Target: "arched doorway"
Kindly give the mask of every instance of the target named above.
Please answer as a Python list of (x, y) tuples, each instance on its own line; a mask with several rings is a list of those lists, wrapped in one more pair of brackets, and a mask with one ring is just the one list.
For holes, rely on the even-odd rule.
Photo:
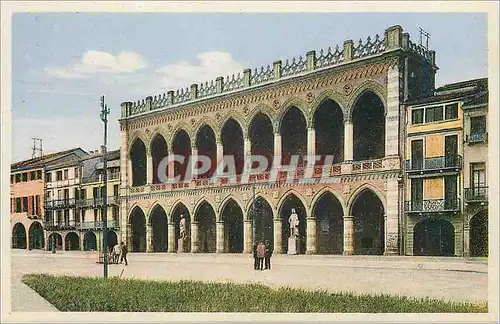
[(353, 159), (357, 161), (383, 158), (385, 155), (385, 111), (384, 106), (380, 98), (372, 92), (365, 92), (356, 102), (352, 111), (353, 133)]
[(469, 224), (470, 228), (470, 256), (475, 257), (488, 257), (488, 214), (487, 210), (483, 210), (472, 217)]
[(24, 225), (21, 223), (16, 223), (13, 228), (12, 231), (12, 248), (21, 249), (25, 249), (27, 248), (27, 244), (26, 231)]
[(79, 242), (80, 242), (78, 234), (74, 232), (70, 232), (66, 234), (65, 241), (65, 249), (66, 251), (75, 250), (80, 250)]
[[(238, 122), (232, 118), (226, 121), (221, 131), (221, 139), (223, 147), (223, 152), (224, 156), (231, 156), (234, 158), (235, 166), (235, 170), (236, 174), (240, 174), (243, 172), (244, 162), (243, 132)], [(228, 169), (224, 172), (228, 172), (231, 170)]]
[[(211, 127), (207, 125), (203, 125), (199, 130), (197, 134), (196, 139), (197, 154), (200, 156), (204, 156), (210, 158), (210, 168), (208, 171), (198, 175), (197, 178), (211, 178), (216, 169), (217, 165), (217, 150), (215, 133)], [(199, 164), (197, 167), (200, 168)]]
[(316, 244), (317, 254), (343, 254), (343, 210), (341, 205), (337, 198), (332, 193), (327, 191), (322, 194), (313, 207), (313, 214), (316, 220)]
[(355, 254), (382, 255), (384, 251), (385, 242), (384, 241), (385, 232), (384, 217), (384, 208), (382, 203), (376, 194), (371, 189), (364, 189), (355, 199), (351, 210), (354, 217), (354, 250)]
[(51, 233), (48, 238), (48, 247), (51, 251), (52, 250), (55, 243), (55, 248), (58, 250), (62, 250), (63, 248), (63, 240), (62, 236), (58, 233)]
[(97, 239), (95, 233), (91, 231), (86, 231), (84, 235), (84, 251), (96, 251), (98, 250), (97, 245)]
[(166, 252), (168, 248), (168, 230), (167, 225), (168, 223), (166, 213), (160, 205), (156, 205), (151, 212), (150, 216), (150, 220), (152, 231), (152, 248), (153, 252)]
[[(172, 216), (175, 227), (175, 251), (179, 252), (191, 252), (191, 237), (190, 233), (191, 225), (190, 213), (185, 205), (181, 203), (178, 203), (172, 212)], [(179, 250), (179, 246), (178, 241), (180, 237), (180, 222), (182, 216), (185, 220), (186, 232), (186, 237), (183, 242), (183, 250), (181, 251)]]
[(334, 101), (330, 99), (326, 99), (318, 107), (314, 115), (315, 141), (315, 147), (316, 155), (320, 155), (322, 159), (318, 162), (320, 165), (324, 164), (325, 158), (327, 156), (333, 156), (333, 163), (338, 163), (342, 162), (344, 158), (343, 154), (344, 146), (344, 128), (343, 113), (339, 105)]
[(112, 230), (108, 230), (107, 235), (107, 244), (110, 249), (114, 249), (113, 248), (117, 243), (118, 245), (118, 240), (116, 232)]
[[(168, 156), (168, 149), (167, 144), (163, 136), (159, 134), (156, 134), (151, 143), (151, 153), (153, 168), (153, 175), (152, 180), (154, 184), (160, 183), (160, 178), (158, 175), (158, 168), (161, 161)], [(163, 173), (163, 177), (167, 177), (167, 168), (160, 171)]]
[(272, 167), (274, 152), (274, 136), (273, 127), (272, 123), (270, 119), (266, 114), (259, 112), (253, 117), (249, 127), (249, 137), (251, 144), (251, 155), (258, 155), (266, 157), (268, 162), (268, 171)]
[(131, 214), (129, 224), (130, 222), (132, 238), (131, 247), (132, 247), (131, 252), (146, 252), (146, 224), (145, 217), (144, 213), (141, 208), (136, 206), (133, 210)]
[(293, 194), (289, 194), (286, 198), (282, 203), (279, 210), (279, 214), (282, 221), (282, 235), (283, 249), (287, 254), (288, 250), (288, 239), (290, 236), (290, 229), (289, 218), (292, 212), (292, 209), (294, 209), (299, 219), (299, 243), (297, 251), (300, 255), (306, 253), (306, 241), (307, 237), (306, 228), (306, 220), (307, 216), (305, 207), (297, 196)]
[(296, 107), (292, 106), (283, 117), (281, 121), (280, 131), (282, 144), (282, 164), (287, 165), (289, 164), (292, 156), (299, 155), (299, 165), (303, 164), (304, 157), (307, 153), (307, 125), (305, 117), (301, 110)]
[(216, 250), (216, 220), (215, 213), (211, 205), (205, 201), (200, 204), (195, 213), (195, 219), (199, 225), (198, 239), (199, 245), (199, 251), (202, 253), (214, 253)]
[(252, 241), (254, 245), (258, 241), (269, 241), (274, 250), (274, 229), (273, 212), (271, 207), (269, 203), (264, 198), (259, 196), (260, 197), (256, 197), (255, 202), (251, 203), (248, 213), (248, 219), (253, 221), (253, 226)]
[(146, 148), (144, 144), (141, 139), (136, 139), (133, 144), (130, 153), (130, 159), (132, 163), (132, 186), (141, 186), (146, 184), (146, 174), (147, 170), (146, 153)]
[(191, 147), (191, 142), (189, 136), (186, 131), (181, 129), (175, 134), (172, 146), (172, 148), (174, 155), (182, 155), (184, 158), (184, 162), (182, 163), (176, 161), (174, 168), (174, 177), (179, 177), (179, 181), (189, 180), (191, 177), (191, 173), (186, 174), (187, 169), (189, 165), (189, 160), (192, 154)]
[(44, 249), (44, 234), (42, 225), (38, 222), (33, 222), (30, 227), (29, 229), (30, 249)]
[(239, 205), (233, 199), (229, 199), (222, 209), (221, 217), (224, 223), (224, 241), (226, 244), (225, 251), (232, 253), (243, 253), (243, 213)]
[(425, 219), (416, 224), (414, 228), (413, 241), (413, 255), (434, 256), (454, 256), (454, 242), (455, 238), (454, 233), (454, 227), (449, 221), (441, 219)]

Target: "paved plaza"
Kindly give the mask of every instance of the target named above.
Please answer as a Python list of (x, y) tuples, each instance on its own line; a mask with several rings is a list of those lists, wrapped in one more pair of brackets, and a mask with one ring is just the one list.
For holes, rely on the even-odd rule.
[[(242, 283), (260, 283), (272, 286), (290, 286), (308, 289), (325, 289), (332, 292), (343, 291), (350, 291), (358, 293), (383, 293), (461, 301), (488, 301), (488, 288), (487, 259), (479, 259), (383, 256), (301, 256), (278, 255), (272, 257), (272, 270), (254, 271), (252, 255), (230, 254), (169, 254), (165, 253), (145, 254), (130, 253), (129, 258), (129, 265), (109, 265), (109, 276), (132, 277), (151, 280), (193, 280)], [(12, 250), (12, 311), (54, 311), (54, 308), (21, 282), (22, 275), (29, 273), (43, 273), (82, 276), (102, 276), (103, 264), (97, 264), (97, 252), (59, 252), (55, 254), (39, 251)]]

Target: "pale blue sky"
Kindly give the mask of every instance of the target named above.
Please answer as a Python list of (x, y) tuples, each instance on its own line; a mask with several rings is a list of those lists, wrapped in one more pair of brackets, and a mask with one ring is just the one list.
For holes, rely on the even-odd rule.
[(302, 55), (309, 51), (342, 44), (347, 38), (356, 40), (369, 36), (382, 35), (388, 26), (400, 24), (414, 42), (418, 42), (419, 26), (431, 33), (430, 48), (435, 50), (439, 70), (436, 77), (436, 85), (487, 76), (487, 18), (486, 14), (454, 13), (318, 13), (296, 14), (180, 14), (153, 13), (115, 14), (67, 13), (19, 14), (13, 16), (13, 68), (12, 72), (13, 92), (13, 162), (31, 157), (32, 137), (42, 137), (45, 153), (78, 147), (88, 150), (98, 149), (102, 143), (102, 123), (99, 118), (99, 96), (105, 95), (111, 111), (108, 149), (117, 149), (119, 145), (119, 104), (124, 101), (135, 101), (148, 95), (161, 93), (237, 71), (269, 64), (276, 60)]

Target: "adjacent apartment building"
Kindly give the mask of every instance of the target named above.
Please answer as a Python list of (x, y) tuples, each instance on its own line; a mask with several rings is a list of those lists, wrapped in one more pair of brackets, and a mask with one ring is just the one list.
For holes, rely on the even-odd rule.
[(478, 79), (445, 85), (437, 89), (433, 95), (408, 102), (406, 111), (407, 123), (406, 128), (405, 201), (405, 254), (410, 255), (460, 256), (464, 255), (483, 256), (487, 253), (487, 165), (487, 126), (486, 122), (488, 95), (487, 79)]

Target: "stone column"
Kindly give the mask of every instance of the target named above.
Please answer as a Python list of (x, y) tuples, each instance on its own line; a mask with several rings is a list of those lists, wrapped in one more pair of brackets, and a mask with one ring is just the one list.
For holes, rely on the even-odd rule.
[(397, 63), (391, 68), (389, 68), (387, 79), (387, 110), (385, 118), (385, 156), (397, 156), (399, 152), (399, 120), (400, 98), (401, 87), (400, 86), (400, 73), (398, 65)]
[(220, 140), (216, 142), (217, 156), (217, 162), (216, 171), (218, 167), (222, 162), (224, 153), (223, 148), (223, 146)]
[(151, 154), (147, 154), (146, 156), (147, 160), (147, 170), (146, 175), (147, 173), (147, 179), (146, 183), (148, 184), (152, 184), (153, 182), (153, 160)]
[(83, 251), (84, 251), (84, 233), (86, 232), (80, 232), (79, 234), (79, 238), (80, 250)]
[(352, 120), (346, 120), (344, 123), (344, 161), (352, 161), (353, 159), (353, 125), (351, 121)]
[(127, 224), (127, 230), (126, 235), (127, 239), (125, 244), (127, 245), (129, 252), (134, 252), (133, 250), (132, 237), (132, 228), (131, 224)]
[(282, 254), (284, 253), (282, 241), (282, 218), (272, 220), (274, 221), (274, 253), (278, 254)]
[(168, 223), (167, 227), (168, 233), (168, 252), (170, 253), (174, 253), (176, 252), (175, 247), (176, 240), (175, 233), (175, 223)]
[(250, 155), (251, 155), (251, 142), (249, 136), (248, 136), (244, 138), (244, 156), (246, 157)]
[(29, 250), (30, 248), (30, 242), (29, 227), (27, 231), (26, 229), (26, 249)]
[(463, 245), (462, 228), (462, 224), (457, 224), (458, 222), (454, 224), (453, 224), (455, 228), (454, 237), (455, 235), (454, 250), (454, 255), (458, 257), (462, 257), (464, 256)]
[(464, 257), (470, 257), (470, 229), (468, 225), (469, 224), (465, 224), (464, 229), (464, 239), (463, 237), (464, 243), (464, 252), (463, 250)]
[[(281, 135), (279, 132), (275, 132), (277, 133), (274, 133), (274, 158), (280, 157), (282, 153), (282, 144)], [(280, 160), (279, 162), (281, 162)]]
[(399, 248), (398, 244), (399, 232), (399, 213), (398, 202), (399, 196), (397, 179), (388, 179), (386, 186), (386, 198), (385, 233), (385, 248), (384, 255), (398, 255)]
[(244, 250), (243, 253), (253, 253), (253, 232), (252, 234), (253, 229), (252, 224), (252, 220), (244, 220), (243, 229), (243, 234), (244, 238), (243, 242), (244, 246)]
[(195, 161), (198, 157), (198, 150), (196, 146), (192, 146), (191, 149), (191, 163), (192, 161), (191, 168), (191, 179), (189, 180), (195, 180), (196, 178), (195, 173), (196, 165)]
[(315, 154), (315, 145), (316, 141), (315, 136), (315, 129), (312, 127), (308, 129), (307, 138), (307, 155), (310, 156), (314, 156)]
[(222, 221), (217, 221), (216, 226), (216, 253), (223, 253), (225, 252), (224, 247), (224, 222)]
[(152, 227), (149, 223), (146, 228), (146, 252), (149, 253), (153, 252), (152, 232)]
[(199, 251), (199, 237), (198, 232), (199, 224), (196, 222), (192, 222), (191, 225), (191, 253), (198, 253)]
[(317, 251), (316, 246), (316, 219), (312, 217), (306, 219), (307, 230), (306, 250), (306, 254), (316, 254)]
[(171, 151), (169, 151), (168, 154), (168, 159), (167, 176), (172, 182), (175, 176), (175, 172), (174, 157), (174, 153)]
[(131, 160), (127, 160), (127, 170), (128, 176), (126, 178), (127, 182), (124, 182), (125, 184), (128, 183), (128, 186), (131, 187), (132, 187), (133, 181), (133, 177), (132, 173), (133, 169), (132, 166), (132, 162)]
[(343, 253), (345, 255), (353, 255), (354, 253), (354, 217), (352, 216), (344, 216), (343, 218), (343, 222), (344, 226)]

